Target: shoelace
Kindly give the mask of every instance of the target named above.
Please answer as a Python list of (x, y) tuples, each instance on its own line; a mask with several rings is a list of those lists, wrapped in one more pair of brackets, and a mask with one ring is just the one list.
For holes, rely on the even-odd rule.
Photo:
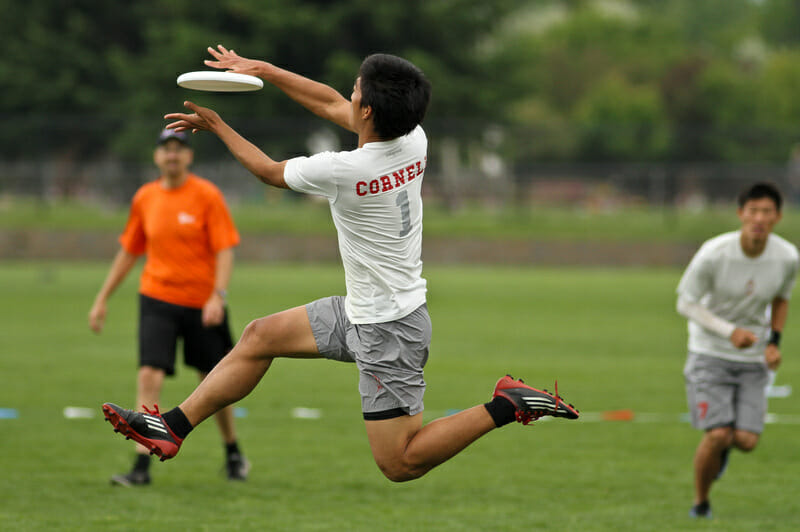
[[(557, 380), (555, 380), (555, 394), (550, 394), (547, 389), (543, 389), (544, 392), (547, 393), (556, 399), (556, 403), (554, 407), (554, 412), (557, 412), (559, 404), (565, 404), (563, 400), (559, 397), (558, 391)], [(565, 403), (571, 408), (577, 411), (577, 409), (570, 403)]]
[(160, 418), (161, 416), (159, 410), (158, 404), (154, 404), (154, 411), (152, 411), (144, 405), (142, 405), (142, 407), (145, 411), (148, 414), (156, 416)]
[(558, 395), (558, 391), (557, 380), (555, 380), (555, 393), (556, 403), (554, 409), (557, 413), (558, 407), (561, 400), (560, 396)]
[[(525, 426), (552, 412), (546, 410), (535, 410), (531, 412), (522, 412), (518, 410), (515, 413), (516, 420)], [(557, 380), (555, 380), (555, 394), (552, 394), (546, 389), (541, 390), (552, 397), (556, 400), (553, 413), (557, 412), (560, 404), (563, 404), (563, 400), (559, 396), (558, 391)], [(524, 383), (523, 379), (519, 379), (519, 382)], [(568, 405), (574, 409), (574, 407), (570, 404)]]

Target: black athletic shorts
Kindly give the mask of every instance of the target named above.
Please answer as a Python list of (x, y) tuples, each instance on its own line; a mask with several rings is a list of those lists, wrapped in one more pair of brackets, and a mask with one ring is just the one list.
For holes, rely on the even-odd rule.
[(212, 327), (204, 327), (202, 323), (202, 310), (172, 304), (140, 294), (139, 315), (139, 365), (156, 367), (164, 370), (167, 375), (174, 375), (177, 341), (180, 337), (183, 342), (184, 359), (186, 364), (203, 372), (208, 372), (234, 347), (228, 323), (228, 313), (226, 308), (223, 321), (220, 325)]

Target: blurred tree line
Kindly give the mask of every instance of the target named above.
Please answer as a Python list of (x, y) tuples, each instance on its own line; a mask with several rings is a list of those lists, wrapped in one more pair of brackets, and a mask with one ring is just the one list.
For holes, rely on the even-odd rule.
[[(176, 88), (175, 79), (182, 72), (205, 69), (206, 47), (221, 43), (245, 56), (265, 60), (329, 84), (348, 97), (362, 57), (377, 51), (402, 55), (419, 65), (432, 80), (435, 95), (425, 124), (432, 133), (465, 142), (486, 142), (486, 131), (503, 132), (492, 137), (492, 148), (517, 161), (785, 161), (800, 136), (800, 0), (293, 0), (258, 0), (97, 2), (93, 0), (35, 0), (22, 3), (0, 0), (0, 32), (6, 36), (0, 62), (0, 157), (11, 159), (59, 153), (67, 157), (117, 157), (133, 160), (148, 159), (164, 113), (180, 110), (184, 98), (213, 107), (251, 138), (268, 137), (277, 157), (307, 152), (306, 140), (322, 123), (307, 119), (308, 113), (270, 86), (255, 94), (208, 94)], [(198, 138), (199, 148), (221, 153), (219, 142)], [(341, 132), (333, 132), (345, 147), (355, 139)]]

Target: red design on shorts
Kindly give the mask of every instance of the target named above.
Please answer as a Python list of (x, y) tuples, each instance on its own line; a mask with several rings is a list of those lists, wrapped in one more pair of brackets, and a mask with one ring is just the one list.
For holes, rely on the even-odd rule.
[(704, 401), (697, 403), (697, 406), (700, 411), (700, 419), (705, 419), (708, 409), (708, 402)]

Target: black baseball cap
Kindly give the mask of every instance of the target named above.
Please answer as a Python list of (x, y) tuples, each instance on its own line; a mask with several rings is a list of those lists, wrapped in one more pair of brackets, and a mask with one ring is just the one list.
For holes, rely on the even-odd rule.
[(189, 135), (185, 132), (181, 131), (179, 132), (172, 129), (164, 129), (160, 134), (157, 143), (158, 147), (164, 144), (168, 141), (173, 139), (178, 141), (185, 146), (190, 147)]

